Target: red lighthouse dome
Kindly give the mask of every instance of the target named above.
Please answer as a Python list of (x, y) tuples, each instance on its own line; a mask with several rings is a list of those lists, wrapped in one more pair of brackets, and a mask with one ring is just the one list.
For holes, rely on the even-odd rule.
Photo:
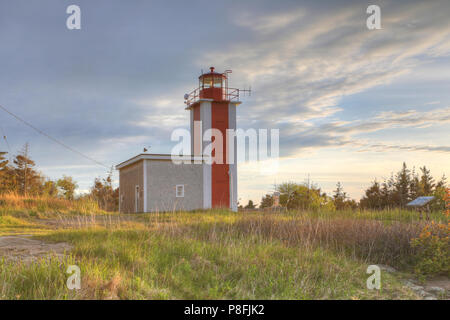
[(226, 73), (218, 73), (214, 71), (215, 67), (210, 67), (210, 72), (208, 73), (202, 74), (199, 78), (200, 99), (212, 99), (216, 101), (221, 101), (226, 99), (224, 92), (226, 92), (227, 78)]
[(190, 109), (202, 99), (211, 100), (218, 102), (234, 101), (239, 103), (240, 92), (246, 93), (250, 95), (250, 89), (245, 89), (229, 88), (228, 83), (229, 77), (227, 75), (233, 71), (227, 70), (223, 73), (214, 72), (215, 67), (210, 67), (210, 72), (206, 73), (202, 73), (199, 77), (199, 86), (191, 92), (184, 95), (185, 103), (188, 107), (185, 109)]

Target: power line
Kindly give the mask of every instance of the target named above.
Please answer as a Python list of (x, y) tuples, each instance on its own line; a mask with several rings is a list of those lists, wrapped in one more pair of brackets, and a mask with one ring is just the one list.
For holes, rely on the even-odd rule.
[[(63, 147), (97, 164), (98, 165), (105, 167), (109, 169), (112, 168), (90, 157), (71, 147), (62, 142), (37, 128), (30, 123), (18, 116), (13, 113), (1, 105), (0, 104), (0, 108), (12, 116), (19, 121), (23, 123), (42, 135)], [(9, 148), (9, 143), (8, 146)]]

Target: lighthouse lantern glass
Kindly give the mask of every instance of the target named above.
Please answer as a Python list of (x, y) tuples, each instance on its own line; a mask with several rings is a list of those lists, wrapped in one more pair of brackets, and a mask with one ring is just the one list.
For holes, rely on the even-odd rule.
[(203, 77), (202, 82), (203, 80), (202, 87), (205, 88), (210, 88), (212, 87), (212, 83), (213, 81), (212, 77)]
[(222, 88), (222, 77), (214, 77), (213, 80), (213, 86), (216, 88)]
[(213, 88), (211, 87), (218, 88), (222, 88), (223, 86), (223, 78), (224, 77), (211, 75), (212, 76), (206, 76), (202, 77), (201, 82), (201, 87), (204, 88)]

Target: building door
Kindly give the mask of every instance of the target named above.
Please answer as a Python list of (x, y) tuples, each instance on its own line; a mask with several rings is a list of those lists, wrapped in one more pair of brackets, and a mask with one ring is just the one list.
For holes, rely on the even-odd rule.
[(139, 187), (137, 184), (135, 187), (135, 213), (138, 213), (139, 211)]

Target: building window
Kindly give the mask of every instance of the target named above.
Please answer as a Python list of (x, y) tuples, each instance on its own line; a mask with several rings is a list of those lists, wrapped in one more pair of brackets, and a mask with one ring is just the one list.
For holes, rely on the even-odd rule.
[(184, 197), (184, 185), (176, 185), (176, 196), (177, 198), (182, 197)]

